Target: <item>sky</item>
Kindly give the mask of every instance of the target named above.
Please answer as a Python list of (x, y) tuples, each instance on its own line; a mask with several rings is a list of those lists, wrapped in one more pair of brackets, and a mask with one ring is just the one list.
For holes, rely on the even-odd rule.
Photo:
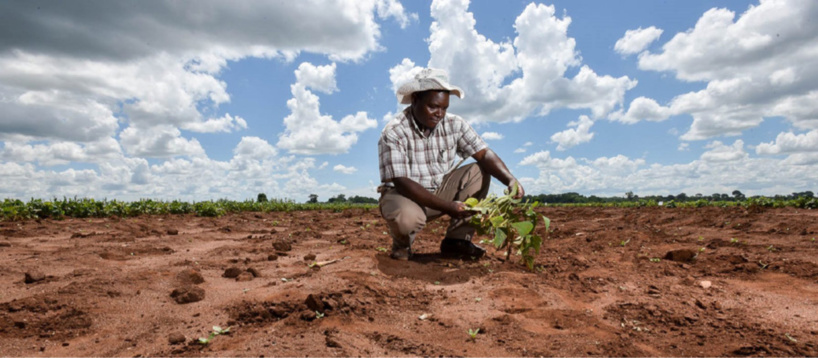
[[(338, 195), (375, 197), (379, 181), (377, 142), (384, 125), (402, 109), (394, 91), (423, 67), (443, 68), (464, 92), (463, 99), (452, 97), (449, 112), (463, 116), (497, 153), (530, 194), (574, 192), (602, 196), (732, 193), (736, 189), (749, 196), (783, 194), (818, 189), (818, 30), (818, 2), (813, 0), (617, 1), (360, 0), (244, 1), (0, 1), (0, 198), (81, 197), (124, 200), (150, 199), (169, 200), (253, 199), (258, 195), (302, 202), (315, 193), (321, 202)], [(503, 188), (495, 179), (492, 191)]]

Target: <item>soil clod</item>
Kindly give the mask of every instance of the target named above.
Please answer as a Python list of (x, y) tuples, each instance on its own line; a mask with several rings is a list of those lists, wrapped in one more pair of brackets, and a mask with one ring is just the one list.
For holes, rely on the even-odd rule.
[(324, 309), (324, 304), (322, 300), (321, 300), (319, 296), (312, 294), (311, 294), (306, 297), (305, 303), (310, 310), (322, 312)]
[(317, 315), (315, 311), (303, 311), (300, 316), (302, 320), (308, 321), (312, 321), (316, 319), (317, 317)]
[(169, 344), (174, 345), (183, 344), (186, 340), (186, 336), (183, 334), (179, 332), (174, 332), (170, 334), (169, 333), (168, 340)]
[(236, 277), (236, 281), (241, 282), (243, 282), (252, 281), (254, 278), (253, 274), (249, 272), (243, 272)]
[(26, 272), (25, 274), (24, 283), (29, 284), (45, 280), (46, 276), (42, 272), (35, 270), (31, 270), (33, 271)]
[(282, 252), (287, 252), (292, 250), (292, 246), (291, 243), (283, 239), (277, 239), (273, 242), (273, 246), (275, 250)]
[(692, 262), (696, 259), (697, 255), (695, 251), (688, 249), (680, 249), (678, 250), (674, 250), (670, 251), (665, 255), (665, 259), (678, 262)]
[(183, 284), (200, 284), (206, 281), (199, 271), (192, 268), (188, 268), (178, 273), (176, 277), (179, 282)]
[(222, 276), (226, 278), (236, 278), (244, 271), (239, 268), (234, 266), (225, 270)]
[(203, 300), (205, 296), (205, 290), (197, 286), (185, 286), (174, 289), (170, 296), (179, 304), (184, 304), (196, 302)]

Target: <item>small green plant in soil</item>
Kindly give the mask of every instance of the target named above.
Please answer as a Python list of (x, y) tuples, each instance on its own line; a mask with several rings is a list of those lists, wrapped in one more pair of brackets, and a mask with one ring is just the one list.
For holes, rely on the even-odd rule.
[(547, 234), (550, 224), (550, 218), (536, 214), (534, 210), (539, 204), (538, 202), (531, 203), (523, 202), (519, 199), (513, 199), (517, 192), (516, 184), (511, 191), (507, 190), (503, 196), (490, 195), (484, 199), (469, 198), (465, 202), (469, 209), (478, 212), (471, 218), (471, 223), (480, 235), (486, 235), (494, 239), (489, 241), (498, 249), (507, 248), (506, 256), (510, 259), (512, 251), (515, 248), (529, 269), (533, 271), (535, 254), (539, 254), (543, 239), (535, 233), (535, 229), (541, 217)]
[(216, 336), (229, 333), (230, 329), (230, 327), (223, 329), (219, 326), (213, 326), (212, 331), (207, 338), (201, 337), (203, 338), (199, 338), (198, 343), (205, 345), (209, 344)]
[(476, 340), (476, 338), (479, 333), (480, 329), (478, 328), (474, 329), (468, 329), (468, 332), (467, 332), (470, 338), (469, 339), (473, 342), (477, 341)]

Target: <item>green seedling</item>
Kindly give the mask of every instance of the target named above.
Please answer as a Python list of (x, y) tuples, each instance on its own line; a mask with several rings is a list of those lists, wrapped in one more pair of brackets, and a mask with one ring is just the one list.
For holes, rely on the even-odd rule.
[(388, 250), (387, 248), (383, 247), (377, 247), (376, 250), (382, 252), (387, 252)]
[(482, 298), (480, 297), (476, 297), (475, 300), (475, 302), (481, 302), (482, 300)]
[(530, 203), (522, 203), (520, 199), (515, 199), (518, 188), (515, 184), (511, 191), (507, 190), (503, 196), (490, 195), (484, 199), (469, 198), (464, 202), (469, 209), (476, 212), (471, 219), (471, 223), (477, 230), (479, 234), (493, 237), (492, 244), (498, 249), (507, 248), (506, 257), (510, 260), (512, 251), (516, 248), (516, 254), (522, 256), (523, 261), (530, 270), (534, 270), (534, 256), (539, 253), (543, 239), (535, 233), (535, 229), (541, 218), (548, 233), (550, 225), (550, 219), (544, 216), (537, 215), (534, 210), (539, 204), (538, 202)]
[(785, 333), (785, 337), (789, 340), (794, 343), (797, 343), (798, 341), (796, 339), (789, 335), (789, 333)]
[(704, 241), (704, 237), (703, 236), (699, 236), (698, 239), (698, 241)]
[(474, 342), (476, 341), (476, 338), (479, 333), (480, 329), (478, 328), (476, 329), (468, 329), (467, 333), (468, 333), (469, 336), (471, 341)]
[(758, 262), (758, 263), (760, 266), (762, 270), (767, 268), (769, 264), (766, 264), (761, 261)]
[(661, 262), (661, 258), (650, 258), (650, 261), (656, 263)]
[(735, 243), (739, 243), (739, 240), (735, 238), (731, 238), (730, 241), (730, 243), (737, 244)]
[(320, 319), (325, 317), (325, 314), (318, 311), (315, 311), (316, 317), (316, 319)]
[(436, 281), (435, 280), (434, 285), (440, 285), (441, 284), (440, 281)]
[(212, 331), (207, 338), (202, 337), (198, 339), (198, 343), (205, 345), (209, 344), (216, 336), (229, 333), (230, 331), (230, 327), (223, 329), (219, 326), (213, 326)]
[(630, 239), (626, 239), (628, 240), (621, 241), (619, 245), (622, 247), (626, 246), (630, 241)]
[(769, 245), (766, 249), (771, 252), (773, 252), (777, 250), (773, 245)]

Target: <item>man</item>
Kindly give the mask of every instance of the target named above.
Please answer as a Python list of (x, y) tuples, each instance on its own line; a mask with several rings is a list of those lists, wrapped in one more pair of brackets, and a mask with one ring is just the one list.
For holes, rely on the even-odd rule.
[[(444, 70), (426, 68), (422, 70), (413, 80), (401, 86), (396, 93), (401, 103), (410, 105), (386, 125), (378, 142), (381, 183), (379, 206), (393, 240), (391, 258), (399, 260), (409, 260), (412, 255), (411, 246), (417, 233), (421, 231), (427, 222), (445, 214), (451, 216), (451, 222), (441, 243), (441, 254), (476, 259), (482, 257), (486, 250), (470, 242), (476, 230), (468, 224), (471, 213), (462, 201), (470, 197), (483, 198), (488, 194), (491, 175), (510, 188), (515, 184), (518, 189), (516, 197), (521, 198), (524, 194), (524, 190), (502, 161), (464, 119), (456, 115), (447, 114), (450, 94), (463, 98), (463, 90), (449, 83), (448, 75)], [(462, 158), (473, 157), (477, 162), (458, 168), (454, 160), (456, 155)]]

